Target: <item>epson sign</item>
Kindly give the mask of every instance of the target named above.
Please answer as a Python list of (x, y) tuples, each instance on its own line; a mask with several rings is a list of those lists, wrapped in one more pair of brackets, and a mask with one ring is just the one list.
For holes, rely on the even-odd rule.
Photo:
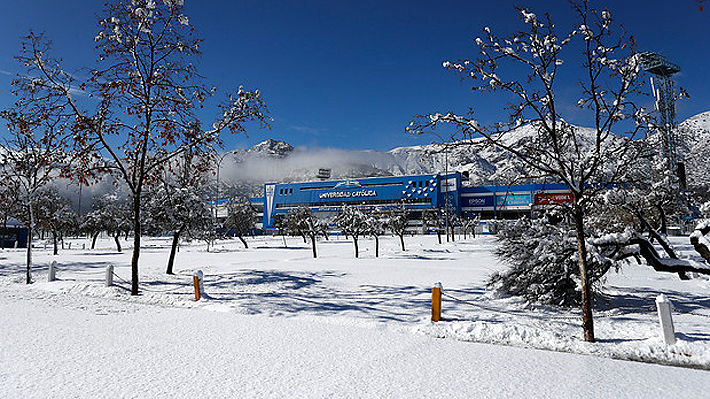
[(492, 207), (493, 205), (493, 197), (491, 196), (488, 196), (484, 197), (472, 197), (466, 198), (467, 203), (468, 204), (463, 206), (476, 207)]

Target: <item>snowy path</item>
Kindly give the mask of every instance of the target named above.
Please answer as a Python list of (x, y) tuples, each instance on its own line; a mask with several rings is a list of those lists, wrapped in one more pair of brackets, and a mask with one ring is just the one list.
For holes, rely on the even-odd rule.
[(328, 323), (313, 317), (271, 317), (207, 311), (200, 309), (176, 309), (99, 299), (88, 300), (74, 295), (4, 287), (0, 291), (0, 322), (2, 337), (0, 348), (0, 398), (77, 398), (312, 397), (542, 398), (701, 398), (710, 390), (710, 379), (707, 372), (586, 356), (436, 339), (382, 326), (367, 326), (356, 323)]

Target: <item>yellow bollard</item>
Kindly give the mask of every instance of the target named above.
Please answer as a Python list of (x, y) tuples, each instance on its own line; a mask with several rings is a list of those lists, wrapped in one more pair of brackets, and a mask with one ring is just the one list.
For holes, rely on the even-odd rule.
[(432, 289), (432, 316), (431, 320), (434, 322), (437, 322), (441, 320), (442, 300), (442, 296), (441, 292), (442, 288), (440, 283), (437, 283)]
[(194, 275), (193, 277), (193, 281), (195, 289), (195, 300), (198, 301), (199, 301), (201, 297), (200, 288), (200, 280), (198, 275)]

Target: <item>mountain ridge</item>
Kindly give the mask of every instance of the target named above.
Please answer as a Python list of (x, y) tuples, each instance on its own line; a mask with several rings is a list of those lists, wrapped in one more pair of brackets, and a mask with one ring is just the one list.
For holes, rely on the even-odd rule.
[[(311, 149), (292, 146), (284, 141), (267, 139), (248, 149), (236, 149), (228, 153), (232, 155), (229, 166), (221, 166), (233, 184), (242, 187), (241, 195), (262, 195), (263, 182), (289, 182), (318, 180), (317, 175), (319, 169), (328, 168), (332, 170), (331, 179), (443, 173), (447, 171), (469, 172), (470, 184), (476, 185), (522, 183), (515, 161), (511, 155), (502, 150), (488, 147), (478, 150), (469, 145), (453, 146), (446, 149), (440, 144), (404, 146), (396, 147), (388, 151), (354, 150), (344, 150), (324, 148)], [(706, 149), (710, 147), (710, 110), (687, 119), (678, 125), (678, 146), (687, 165), (689, 183), (697, 185), (710, 184), (710, 164)], [(514, 142), (525, 139), (531, 134), (529, 124), (513, 132), (508, 139)], [(593, 130), (580, 127), (582, 133)]]

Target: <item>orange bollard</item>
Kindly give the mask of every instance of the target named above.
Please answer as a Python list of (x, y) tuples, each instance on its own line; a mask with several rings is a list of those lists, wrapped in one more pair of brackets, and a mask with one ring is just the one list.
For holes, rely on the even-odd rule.
[(198, 275), (194, 275), (193, 277), (193, 281), (195, 289), (195, 300), (198, 301), (199, 301), (201, 297), (200, 286), (200, 280)]
[(431, 319), (433, 322), (437, 322), (441, 320), (442, 301), (442, 297), (441, 290), (442, 288), (440, 284), (438, 284), (432, 288), (432, 315)]

